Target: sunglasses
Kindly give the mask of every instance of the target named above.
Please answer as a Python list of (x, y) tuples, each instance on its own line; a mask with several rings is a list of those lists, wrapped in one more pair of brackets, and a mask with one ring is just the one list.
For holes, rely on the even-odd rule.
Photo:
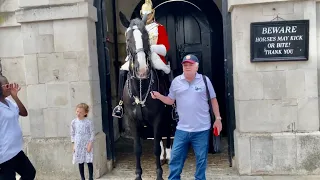
[(2, 85), (2, 88), (6, 89), (10, 89), (12, 86), (12, 84), (4, 84), (6, 85)]

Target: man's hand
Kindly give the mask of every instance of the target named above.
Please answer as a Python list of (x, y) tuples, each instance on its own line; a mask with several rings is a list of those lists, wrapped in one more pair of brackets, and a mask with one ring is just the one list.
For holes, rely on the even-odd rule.
[(12, 97), (17, 97), (18, 92), (22, 89), (21, 88), (18, 84), (14, 83), (12, 84), (10, 84), (10, 92)]
[(213, 125), (213, 129), (216, 127), (218, 131), (219, 134), (219, 136), (222, 129), (222, 126), (221, 119), (216, 119)]
[(158, 98), (162, 95), (160, 93), (156, 91), (151, 91), (153, 92), (149, 92), (151, 93), (151, 97), (154, 99), (160, 99)]

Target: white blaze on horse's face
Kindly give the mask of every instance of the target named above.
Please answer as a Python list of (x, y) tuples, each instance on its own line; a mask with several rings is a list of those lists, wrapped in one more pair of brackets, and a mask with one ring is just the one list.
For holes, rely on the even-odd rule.
[[(138, 74), (141, 78), (142, 77), (146, 75), (147, 67), (146, 59), (146, 55), (144, 51), (139, 51), (137, 54), (137, 60), (139, 64), (139, 70)], [(142, 34), (139, 29), (134, 29), (133, 34), (135, 41), (136, 50), (141, 49), (143, 49), (143, 45)]]

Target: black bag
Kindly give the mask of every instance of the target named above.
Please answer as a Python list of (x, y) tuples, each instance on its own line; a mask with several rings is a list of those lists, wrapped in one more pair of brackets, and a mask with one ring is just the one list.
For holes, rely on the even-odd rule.
[(211, 124), (209, 136), (209, 153), (220, 153), (221, 151), (221, 139), (220, 135), (218, 136), (214, 136), (213, 133), (213, 125), (215, 120), (213, 110), (211, 101), (210, 94), (207, 83), (207, 80), (205, 75), (202, 75), (204, 83), (205, 83), (206, 89), (207, 99), (208, 97), (209, 110), (211, 122)]

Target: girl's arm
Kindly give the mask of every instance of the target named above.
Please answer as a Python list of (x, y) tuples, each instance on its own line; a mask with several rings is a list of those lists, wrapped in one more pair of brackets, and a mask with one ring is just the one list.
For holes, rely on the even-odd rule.
[(92, 121), (90, 121), (90, 137), (89, 141), (91, 144), (94, 140), (95, 134), (94, 129), (94, 125)]

